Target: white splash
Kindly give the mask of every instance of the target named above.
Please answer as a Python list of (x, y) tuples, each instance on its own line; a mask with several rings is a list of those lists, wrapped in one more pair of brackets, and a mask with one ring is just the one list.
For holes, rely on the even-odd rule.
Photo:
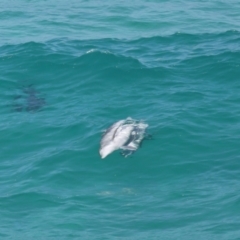
[(127, 156), (131, 154), (137, 150), (141, 142), (144, 138), (146, 136), (146, 132), (145, 131), (148, 126), (148, 124), (144, 123), (145, 122), (135, 120), (129, 117), (128, 119), (122, 120), (119, 121), (110, 126), (104, 133), (101, 140), (100, 145), (100, 154), (101, 158), (104, 158), (114, 151), (119, 149), (123, 149), (122, 155)]
[(97, 51), (96, 49), (91, 49), (87, 51), (86, 54), (87, 54)]
[(87, 51), (86, 50), (86, 54), (93, 53), (94, 52), (98, 52), (107, 54), (111, 54), (113, 53), (107, 50), (105, 50), (93, 49), (95, 48), (91, 49)]

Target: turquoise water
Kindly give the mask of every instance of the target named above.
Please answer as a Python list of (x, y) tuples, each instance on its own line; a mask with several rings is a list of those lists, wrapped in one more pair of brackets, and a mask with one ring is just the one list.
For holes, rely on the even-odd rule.
[[(161, 1), (125, 1), (101, 3), (97, 1), (9, 1), (0, 2), (0, 85), (1, 89), (0, 120), (0, 239), (127, 239), (240, 239), (240, 201), (240, 150), (239, 146), (240, 126), (240, 61), (240, 4), (236, 1)], [(140, 149), (132, 156), (124, 158), (116, 151), (102, 161), (98, 152), (102, 131), (113, 123), (128, 116), (146, 121), (153, 139), (144, 141)]]

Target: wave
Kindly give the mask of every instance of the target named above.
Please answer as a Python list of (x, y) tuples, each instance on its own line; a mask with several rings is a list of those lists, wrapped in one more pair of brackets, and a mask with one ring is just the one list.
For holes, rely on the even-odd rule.
[(240, 35), (239, 31), (227, 31), (225, 32), (216, 34), (190, 34), (178, 33), (167, 36), (159, 36), (147, 38), (142, 38), (134, 40), (107, 39), (87, 40), (70, 40), (65, 38), (61, 39), (56, 39), (42, 43), (32, 42), (14, 45), (4, 45), (0, 47), (0, 58), (4, 64), (13, 61), (15, 65), (24, 68), (21, 64), (24, 57), (31, 62), (41, 61), (40, 64), (52, 64), (69, 66), (72, 64), (84, 62), (88, 64), (107, 66), (125, 65), (122, 67), (136, 68), (149, 67), (147, 68), (161, 67), (168, 68), (188, 60), (194, 59), (205, 56), (220, 55), (226, 53), (237, 53), (240, 49), (239, 45)]

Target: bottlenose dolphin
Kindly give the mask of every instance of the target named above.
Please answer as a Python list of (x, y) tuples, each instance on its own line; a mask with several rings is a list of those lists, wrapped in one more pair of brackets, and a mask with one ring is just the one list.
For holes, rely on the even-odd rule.
[(148, 126), (148, 124), (133, 119), (129, 117), (128, 119), (122, 120), (119, 121), (110, 126), (104, 133), (100, 142), (100, 149), (99, 151), (101, 158), (104, 158), (114, 151), (120, 149), (122, 149), (122, 155), (127, 156), (131, 154), (137, 150), (140, 144), (146, 135), (145, 131)]

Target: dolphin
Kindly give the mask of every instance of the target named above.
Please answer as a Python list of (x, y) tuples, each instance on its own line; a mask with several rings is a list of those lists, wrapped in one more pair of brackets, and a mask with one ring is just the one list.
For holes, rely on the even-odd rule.
[(128, 118), (124, 120), (120, 120), (110, 126), (104, 133), (100, 142), (100, 148), (99, 152), (102, 159), (106, 157), (111, 153), (116, 150), (121, 149), (123, 150), (122, 155), (127, 156), (131, 154), (137, 150), (140, 144), (144, 138), (145, 136), (145, 131), (148, 126), (148, 124), (135, 120), (129, 117)]

